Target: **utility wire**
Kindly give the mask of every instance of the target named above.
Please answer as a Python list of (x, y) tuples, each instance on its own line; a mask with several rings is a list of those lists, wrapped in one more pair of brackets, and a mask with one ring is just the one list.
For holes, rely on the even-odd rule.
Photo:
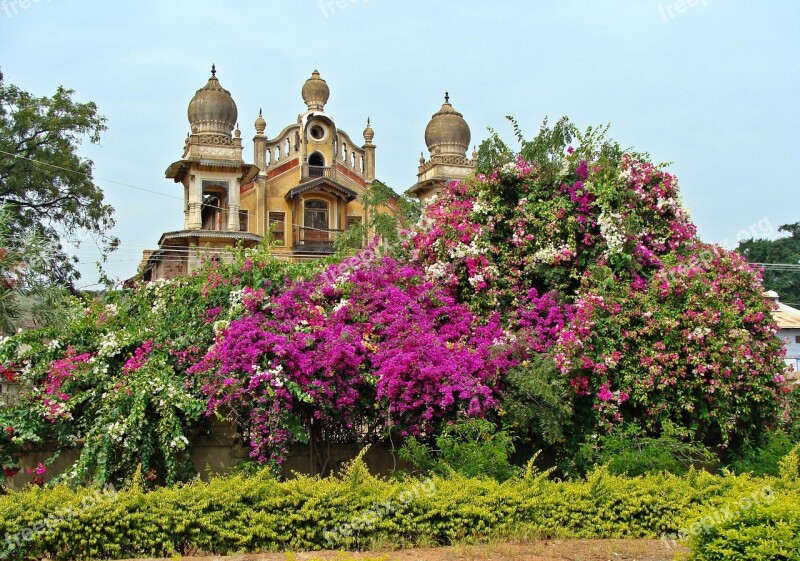
[[(183, 202), (185, 198), (134, 185), (111, 179), (99, 177), (94, 177), (88, 173), (74, 170), (32, 158), (0, 150), (0, 154), (4, 154), (8, 156), (29, 161), (35, 164), (44, 166), (84, 176), (92, 180), (105, 181), (117, 185), (157, 195), (182, 201)], [(223, 211), (229, 210), (224, 207), (203, 203), (203, 208), (211, 208)], [(297, 224), (290, 224), (294, 227), (298, 227), (312, 230), (327, 231), (327, 230), (304, 226)], [(282, 223), (287, 224), (285, 221), (274, 221), (271, 223)]]

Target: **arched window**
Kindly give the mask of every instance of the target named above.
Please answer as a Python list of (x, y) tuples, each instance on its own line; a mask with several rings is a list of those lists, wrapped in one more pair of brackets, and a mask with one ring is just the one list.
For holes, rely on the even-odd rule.
[(318, 152), (313, 152), (309, 157), (309, 165), (316, 166), (325, 166), (324, 156)]

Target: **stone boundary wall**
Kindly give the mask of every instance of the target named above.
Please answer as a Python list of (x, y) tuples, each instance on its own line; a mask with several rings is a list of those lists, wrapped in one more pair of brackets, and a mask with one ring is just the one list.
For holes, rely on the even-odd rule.
[[(210, 475), (226, 473), (243, 461), (249, 460), (249, 448), (242, 447), (240, 439), (231, 425), (215, 422), (209, 434), (199, 436), (192, 440), (189, 450), (192, 462), (201, 479), (207, 480)], [(396, 469), (407, 469), (411, 466), (397, 458), (396, 451), (403, 443), (394, 442), (394, 454), (391, 443), (381, 442), (371, 446), (364, 459), (372, 474), (388, 476)], [(39, 447), (29, 450), (21, 461), (22, 471), (7, 482), (10, 489), (15, 492), (28, 485), (34, 477), (25, 472), (26, 468), (33, 468), (40, 462), (44, 462), (53, 456), (57, 450), (54, 445)], [(295, 473), (312, 474), (312, 465), (309, 446), (299, 445), (292, 448), (283, 465), (283, 476), (289, 478)], [(339, 444), (331, 446), (331, 466), (334, 472), (357, 455), (362, 448), (356, 444)], [(63, 472), (77, 460), (79, 455), (79, 449), (71, 449), (62, 452), (59, 456), (48, 468), (45, 481)]]

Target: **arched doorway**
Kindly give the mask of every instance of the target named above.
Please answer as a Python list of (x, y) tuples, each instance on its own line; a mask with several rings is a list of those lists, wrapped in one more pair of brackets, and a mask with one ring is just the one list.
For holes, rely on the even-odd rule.
[(308, 159), (309, 169), (309, 177), (322, 177), (324, 173), (325, 161), (324, 157), (320, 152), (315, 152), (310, 155)]

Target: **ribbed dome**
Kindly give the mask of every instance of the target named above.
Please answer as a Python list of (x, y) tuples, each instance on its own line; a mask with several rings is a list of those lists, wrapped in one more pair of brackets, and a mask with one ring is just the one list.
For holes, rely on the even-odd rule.
[(425, 130), (425, 142), (431, 154), (465, 154), (471, 139), (471, 133), (468, 125), (461, 113), (457, 112), (449, 102), (449, 96), (446, 92), (444, 103), (439, 111), (433, 115)]
[(205, 86), (196, 92), (188, 107), (187, 116), (193, 132), (200, 134), (221, 134), (230, 136), (238, 117), (237, 107), (229, 91), (223, 88), (215, 76), (216, 72), (215, 68), (212, 64), (211, 76)]
[(324, 106), (327, 102), (330, 94), (329, 88), (325, 80), (321, 79), (319, 72), (315, 69), (310, 77), (304, 84), (301, 91), (303, 99), (309, 110), (323, 110)]

